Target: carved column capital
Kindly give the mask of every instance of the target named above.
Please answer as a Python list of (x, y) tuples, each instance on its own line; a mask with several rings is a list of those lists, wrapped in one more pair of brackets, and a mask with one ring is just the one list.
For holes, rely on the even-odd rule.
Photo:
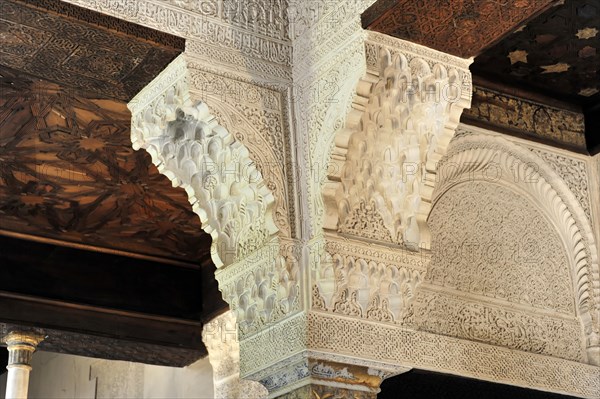
[(6, 343), (9, 354), (8, 364), (6, 367), (8, 371), (6, 389), (6, 399), (26, 399), (28, 392), (29, 376), (31, 369), (31, 360), (38, 344), (44, 340), (45, 336), (37, 331), (12, 331), (1, 337), (0, 342)]
[(256, 374), (251, 378), (260, 378), (260, 382), (269, 390), (269, 397), (297, 398), (319, 398), (323, 394), (332, 394), (342, 398), (375, 398), (380, 389), (380, 385), (384, 379), (410, 370), (410, 368), (386, 365), (379, 362), (310, 351), (305, 351), (272, 366)]
[(29, 370), (31, 369), (30, 363), (31, 363), (32, 356), (36, 349), (38, 344), (44, 340), (45, 336), (41, 333), (31, 332), (11, 331), (1, 338), (0, 341), (6, 344), (9, 352), (9, 359), (7, 368), (25, 368)]

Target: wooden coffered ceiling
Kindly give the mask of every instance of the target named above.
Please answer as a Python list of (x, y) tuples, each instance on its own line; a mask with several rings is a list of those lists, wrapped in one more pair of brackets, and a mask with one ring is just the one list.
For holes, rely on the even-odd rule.
[(93, 92), (107, 97), (125, 101), (129, 100), (145, 86), (172, 60), (185, 49), (183, 39), (55, 0), (21, 0), (17, 1), (1, 0), (0, 37), (2, 44), (0, 51), (0, 64), (7, 66), (68, 87)]
[(211, 237), (202, 231), (198, 216), (193, 213), (184, 189), (173, 187), (169, 179), (159, 174), (146, 151), (133, 151), (130, 139), (130, 113), (125, 104), (183, 51), (185, 40), (57, 1), (26, 0), (20, 1), (0, 0), (0, 240), (0, 329), (42, 327), (49, 336), (40, 348), (84, 355), (178, 366), (187, 365), (206, 353), (200, 337), (203, 322), (226, 309), (214, 277), (214, 266), (210, 257)]
[(144, 151), (133, 151), (130, 140), (130, 115), (124, 102), (67, 89), (50, 82), (0, 66), (2, 96), (0, 100), (0, 225), (2, 230), (49, 238), (69, 243), (83, 244), (100, 249), (110, 249), (193, 264), (210, 263), (209, 249), (211, 241), (201, 229), (199, 218), (192, 212), (184, 190), (174, 189), (168, 179), (159, 174)]
[[(419, 1), (397, 0), (379, 0), (363, 14), (362, 19), (365, 27), (462, 57), (475, 57), (472, 66), (475, 88), (472, 111), (465, 110), (463, 118), (472, 122), (481, 117), (481, 110), (496, 110), (479, 122), (495, 129), (581, 152), (596, 153), (600, 150), (600, 66), (600, 3), (592, 0), (508, 0), (504, 1), (484, 0), (425, 0)], [(517, 118), (523, 113), (532, 113), (531, 123), (522, 123), (526, 128), (511, 126), (506, 128), (503, 121), (490, 121), (495, 111), (498, 119)], [(574, 119), (581, 118), (581, 131), (573, 124), (565, 129), (564, 115)], [(554, 124), (551, 135), (530, 131), (538, 126)]]
[(416, 43), (464, 58), (473, 57), (525, 21), (551, 6), (554, 0), (507, 0), (503, 1), (477, 0), (379, 0), (362, 14), (363, 25), (373, 30)]

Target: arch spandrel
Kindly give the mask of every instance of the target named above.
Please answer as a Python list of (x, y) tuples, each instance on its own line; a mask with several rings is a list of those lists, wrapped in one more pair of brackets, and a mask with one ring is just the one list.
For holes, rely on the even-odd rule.
[[(514, 232), (513, 243), (521, 252), (514, 249), (502, 255), (515, 266), (515, 257), (530, 254), (557, 266), (566, 263), (571, 294), (569, 300), (563, 298), (560, 303), (556, 302), (565, 293), (566, 285), (557, 292), (556, 284), (547, 278), (548, 271), (543, 267), (543, 263), (531, 262), (532, 267), (541, 269), (528, 279), (523, 273), (517, 273), (511, 288), (529, 283), (529, 295), (523, 298), (513, 297), (514, 306), (534, 314), (539, 311), (568, 314), (568, 302), (573, 301), (575, 314), (580, 325), (582, 347), (587, 349), (588, 354), (580, 358), (595, 365), (596, 359), (598, 320), (598, 292), (593, 280), (598, 268), (597, 251), (590, 225), (581, 206), (566, 185), (544, 161), (533, 153), (493, 133), (469, 127), (457, 136), (439, 167), (440, 172), (434, 197), (434, 203), (446, 208), (444, 197), (467, 187), (487, 187), (485, 191), (491, 202), (497, 201), (490, 193), (490, 185), (497, 187), (496, 191), (514, 197), (511, 202), (517, 210), (525, 205), (531, 214), (540, 214), (535, 219), (525, 214), (517, 220), (512, 220), (508, 230)], [(433, 260), (428, 271), (428, 283), (439, 286), (448, 285), (440, 281), (452, 274), (452, 265), (438, 256), (438, 260), (447, 266), (436, 264)], [(454, 212), (477, 212), (486, 206), (486, 200), (477, 201), (466, 191), (464, 201), (472, 199), (468, 210), (459, 203), (449, 210), (450, 219)], [(455, 239), (469, 233), (463, 232), (468, 226), (459, 227), (463, 221), (459, 218), (451, 225), (447, 223), (440, 233), (453, 235)], [(532, 295), (552, 299), (554, 303), (542, 300), (537, 307), (532, 301)], [(440, 219), (434, 210), (429, 220), (437, 229)], [(532, 246), (539, 246), (539, 254), (524, 245), (528, 236)], [(474, 220), (469, 229), (476, 229), (481, 220)], [(492, 240), (493, 236), (483, 230), (478, 237), (487, 236)], [(565, 257), (563, 261), (556, 262), (563, 256), (558, 254), (559, 245)], [(485, 254), (480, 253), (480, 261), (487, 265)], [(493, 222), (501, 228), (502, 218)], [(527, 262), (520, 258), (521, 267), (525, 267)], [(508, 287), (510, 280), (504, 280), (503, 284)], [(573, 359), (578, 358), (571, 349)], [(535, 274), (544, 276), (541, 281)], [(463, 286), (464, 292), (470, 291)], [(454, 233), (447, 231), (456, 229)]]

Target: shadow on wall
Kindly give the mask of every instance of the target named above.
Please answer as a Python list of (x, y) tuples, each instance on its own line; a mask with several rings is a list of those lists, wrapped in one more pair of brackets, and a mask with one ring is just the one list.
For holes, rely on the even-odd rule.
[[(207, 357), (187, 367), (181, 368), (166, 367), (119, 361), (113, 361), (38, 351), (33, 358), (29, 389), (29, 399), (73, 398), (84, 399), (119, 398), (125, 399), (178, 398), (189, 398), (206, 399), (214, 397), (212, 369)], [(0, 376), (0, 399), (5, 397), (6, 373)]]

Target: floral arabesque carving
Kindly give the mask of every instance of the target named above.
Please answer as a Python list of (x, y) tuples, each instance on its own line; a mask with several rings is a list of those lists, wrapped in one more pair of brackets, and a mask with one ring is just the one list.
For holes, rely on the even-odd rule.
[(277, 239), (249, 255), (239, 262), (222, 269), (216, 271), (215, 275), (224, 298), (229, 304), (231, 309), (237, 316), (240, 338), (256, 333), (272, 323), (276, 322), (285, 316), (300, 310), (299, 259), (294, 243), (285, 242), (281, 245)]
[(573, 318), (565, 318), (551, 317), (513, 308), (483, 303), (477, 298), (468, 299), (456, 297), (454, 293), (428, 291), (424, 283), (422, 292), (415, 301), (415, 311), (420, 330), (453, 337), (457, 337), (473, 341), (483, 342), (528, 352), (543, 354), (565, 359), (581, 362), (584, 357), (581, 342), (578, 338), (581, 334), (581, 325)]
[[(358, 85), (356, 97), (345, 127), (337, 132), (329, 173), (329, 180), (323, 191), (327, 209), (324, 228), (348, 235), (400, 245), (416, 250), (420, 245), (429, 249), (430, 242), (426, 219), (431, 207), (431, 195), (435, 181), (436, 163), (444, 153), (457, 125), (461, 111), (470, 104), (470, 80), (467, 68), (469, 61), (453, 60), (463, 68), (448, 64), (434, 58), (428, 58), (420, 54), (425, 51), (413, 44), (414, 51), (397, 51), (383, 43), (375, 43), (375, 47), (379, 53), (377, 70), (371, 69)], [(400, 41), (405, 48), (411, 46)]]
[(203, 229), (213, 237), (212, 252), (213, 260), (218, 267), (235, 262), (265, 245), (278, 231), (272, 219), (273, 196), (264, 183), (262, 176), (249, 157), (248, 150), (220, 125), (210, 113), (205, 103), (192, 104), (188, 94), (187, 73), (184, 57), (179, 57), (129, 104), (132, 114), (132, 141), (135, 149), (143, 148), (151, 154), (153, 162), (161, 172), (171, 180), (174, 186), (182, 186), (186, 191), (195, 213), (199, 214)]
[(412, 304), (416, 296), (417, 289), (422, 281), (426, 266), (429, 261), (428, 255), (424, 253), (419, 254), (409, 251), (372, 244), (368, 246), (356, 240), (347, 240), (327, 235), (326, 240), (326, 249), (316, 274), (312, 294), (312, 307), (316, 310), (329, 311), (334, 313), (385, 322), (404, 324), (412, 324), (413, 320)]
[[(565, 246), (565, 253), (567, 257), (574, 301), (577, 315), (581, 321), (588, 351), (588, 363), (600, 364), (600, 327), (599, 322), (600, 282), (598, 268), (598, 254), (592, 231), (583, 208), (568, 187), (544, 161), (530, 151), (492, 133), (469, 127), (473, 132), (456, 138), (440, 166), (440, 178), (434, 196), (434, 203), (453, 187), (461, 183), (475, 180), (492, 181), (499, 184), (505, 184), (513, 190), (525, 194), (552, 223)], [(536, 290), (548, 290), (553, 288), (538, 283)]]

